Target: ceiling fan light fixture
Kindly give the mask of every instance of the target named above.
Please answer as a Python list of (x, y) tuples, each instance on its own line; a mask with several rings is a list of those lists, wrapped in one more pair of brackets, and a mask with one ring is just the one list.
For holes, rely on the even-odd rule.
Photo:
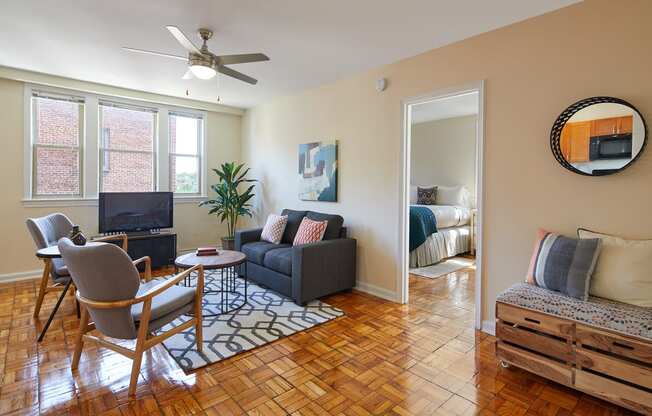
[(194, 76), (198, 78), (203, 80), (207, 80), (212, 78), (217, 74), (216, 70), (208, 66), (200, 65), (191, 65), (190, 70)]

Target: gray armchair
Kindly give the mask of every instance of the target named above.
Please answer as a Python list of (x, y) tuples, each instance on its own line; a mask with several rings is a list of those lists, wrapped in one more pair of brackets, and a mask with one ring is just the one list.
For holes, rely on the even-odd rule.
[[(295, 211), (285, 209), (281, 215), (288, 215), (288, 223), (280, 244), (274, 244), (260, 240), (262, 228), (237, 231), (235, 235), (235, 248), (247, 255), (247, 278), (293, 299), (295, 303), (302, 305), (314, 299), (354, 287), (356, 282), (356, 240), (346, 237), (347, 230), (343, 226), (343, 220), (341, 216), (308, 211)], [(328, 220), (328, 225), (322, 241), (298, 246), (291, 246), (301, 221), (305, 217), (315, 220)]]
[[(74, 225), (65, 214), (59, 213), (54, 213), (43, 217), (35, 218), (30, 218), (26, 220), (26, 225), (35, 244), (37, 250), (56, 245), (61, 238), (68, 237)], [(56, 305), (49, 318), (48, 322), (39, 339), (41, 340), (57, 309), (66, 293), (67, 284), (70, 279), (68, 270), (63, 259), (59, 258), (44, 258), (44, 269), (39, 287), (39, 291), (33, 315), (37, 319), (46, 293), (63, 290)], [(121, 241), (122, 250), (127, 250), (128, 239), (126, 234), (118, 234), (94, 239), (93, 241)], [(51, 277), (53, 284), (49, 286), (47, 285)]]
[[(26, 220), (26, 225), (35, 244), (37, 250), (57, 244), (60, 239), (69, 235), (73, 227), (72, 223), (65, 214), (55, 213), (39, 218), (31, 218)], [(46, 261), (33, 316), (38, 317), (44, 298), (46, 293), (62, 290), (65, 284), (70, 279), (68, 271), (62, 259), (53, 258)], [(48, 286), (48, 281), (51, 277), (54, 285)]]
[[(202, 352), (202, 298), (204, 282), (203, 266), (198, 265), (164, 281), (151, 280), (147, 273), (142, 283), (135, 264), (152, 261), (147, 256), (133, 262), (125, 251), (112, 244), (96, 244), (76, 247), (68, 238), (62, 238), (58, 245), (64, 261), (78, 290), (76, 296), (82, 308), (80, 325), (71, 367), (73, 371), (78, 367), (84, 341), (90, 340), (132, 359), (133, 363), (128, 395), (135, 394), (143, 352), (171, 336), (194, 326), (197, 349)], [(136, 339), (135, 350), (131, 350), (102, 338), (88, 334), (94, 328), (107, 337), (122, 339)], [(154, 335), (153, 333), (182, 315), (193, 312), (193, 318), (165, 332)], [(198, 272), (196, 289), (175, 285), (194, 271)]]

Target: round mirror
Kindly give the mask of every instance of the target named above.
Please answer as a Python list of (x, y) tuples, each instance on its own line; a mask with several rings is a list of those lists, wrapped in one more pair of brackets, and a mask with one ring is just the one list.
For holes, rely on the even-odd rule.
[(600, 176), (616, 173), (631, 165), (641, 154), (646, 144), (647, 130), (645, 122), (638, 110), (624, 100), (611, 97), (592, 97), (580, 101), (567, 108), (557, 119), (551, 131), (551, 146), (553, 154), (560, 164), (567, 169), (579, 174), (591, 176)]

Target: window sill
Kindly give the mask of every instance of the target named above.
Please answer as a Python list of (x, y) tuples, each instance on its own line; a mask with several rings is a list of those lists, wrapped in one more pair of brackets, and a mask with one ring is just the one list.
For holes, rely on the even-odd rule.
[[(91, 206), (98, 207), (98, 198), (71, 198), (49, 199), (42, 198), (44, 199), (23, 199), (21, 202), (23, 206), (28, 208), (49, 207), (74, 207)], [(207, 196), (194, 195), (190, 196), (178, 196), (174, 195), (174, 204), (196, 204), (206, 200)]]
[(98, 206), (98, 198), (68, 198), (48, 199), (44, 198), (42, 199), (23, 199), (21, 202), (24, 207), (64, 207), (87, 206)]
[(194, 204), (202, 202), (208, 199), (208, 196), (204, 195), (196, 195), (180, 196), (175, 194), (174, 197), (174, 203), (177, 204)]

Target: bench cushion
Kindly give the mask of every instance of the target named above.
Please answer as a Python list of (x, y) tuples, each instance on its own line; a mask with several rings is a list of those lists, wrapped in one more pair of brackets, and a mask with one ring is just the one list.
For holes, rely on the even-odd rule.
[(525, 283), (518, 283), (509, 288), (497, 297), (497, 301), (568, 319), (595, 327), (615, 331), (627, 335), (652, 340), (652, 308), (646, 308), (618, 302), (611, 301), (591, 296), (588, 301), (584, 301), (540, 287)]

